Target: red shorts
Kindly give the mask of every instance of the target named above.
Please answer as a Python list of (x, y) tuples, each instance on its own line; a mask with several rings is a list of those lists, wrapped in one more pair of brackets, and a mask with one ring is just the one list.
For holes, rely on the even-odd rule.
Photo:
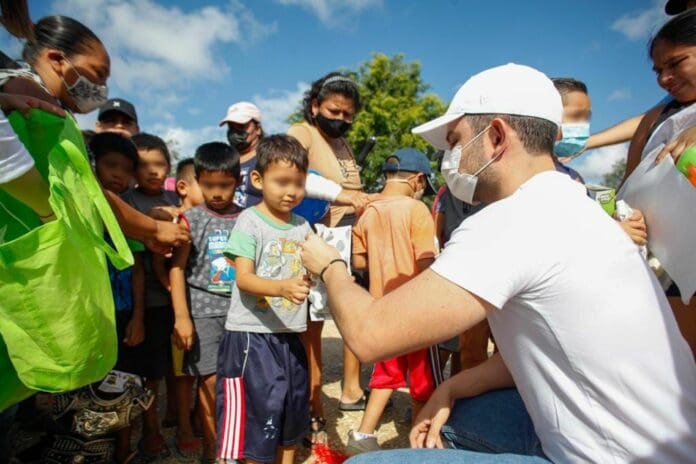
[(383, 361), (375, 363), (369, 386), (373, 389), (396, 389), (409, 386), (410, 395), (414, 400), (424, 402), (428, 400), (435, 388), (435, 383), (427, 348), (412, 353)]

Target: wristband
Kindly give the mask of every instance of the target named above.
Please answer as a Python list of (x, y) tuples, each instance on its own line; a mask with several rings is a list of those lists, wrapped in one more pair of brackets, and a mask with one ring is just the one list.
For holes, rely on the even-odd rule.
[(336, 258), (328, 263), (319, 274), (319, 279), (320, 277), (321, 282), (325, 283), (323, 276), (330, 266), (334, 264), (339, 262), (344, 264), (346, 267), (346, 269), (348, 269), (348, 265), (347, 263), (344, 259), (340, 258)]

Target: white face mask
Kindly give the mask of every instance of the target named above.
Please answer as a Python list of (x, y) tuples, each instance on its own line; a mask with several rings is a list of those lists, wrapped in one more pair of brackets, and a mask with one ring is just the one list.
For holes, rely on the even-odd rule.
[(459, 168), (463, 151), (476, 141), (480, 137), (491, 128), (488, 126), (463, 146), (457, 144), (453, 149), (445, 151), (441, 167), (441, 172), (452, 195), (457, 198), (471, 205), (475, 205), (479, 203), (473, 200), (478, 180), (478, 175), (502, 155), (502, 153), (491, 159), (473, 174), (466, 173), (460, 174)]
[[(386, 183), (404, 183), (409, 184), (409, 186), (413, 191), (413, 188), (410, 183), (410, 178), (408, 179), (388, 179), (387, 178)], [(417, 200), (421, 200), (424, 196), (425, 190), (420, 190), (418, 191), (414, 191), (414, 194), (412, 198), (413, 198)]]
[(70, 85), (61, 77), (68, 93), (74, 101), (76, 106), (81, 113), (88, 113), (102, 106), (108, 100), (108, 87), (105, 85), (99, 85), (92, 82), (87, 78), (79, 73), (72, 63), (66, 59), (78, 76), (74, 84)]

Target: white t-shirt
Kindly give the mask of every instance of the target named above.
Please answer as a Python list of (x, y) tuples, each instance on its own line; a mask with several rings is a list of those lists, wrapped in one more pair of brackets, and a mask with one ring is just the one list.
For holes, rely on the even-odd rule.
[(585, 188), (562, 173), (544, 172), (533, 177), (507, 198), (493, 203), (461, 224), (432, 268), (436, 273), (499, 308), (487, 316), (495, 339), (532, 419), (546, 455), (555, 462), (629, 462), (682, 463), (696, 460), (696, 365), (690, 350), (680, 333), (664, 293), (635, 246), (616, 222), (586, 196)]
[(0, 184), (9, 182), (21, 176), (30, 170), (34, 165), (34, 161), (18, 138), (7, 119), (0, 112)]

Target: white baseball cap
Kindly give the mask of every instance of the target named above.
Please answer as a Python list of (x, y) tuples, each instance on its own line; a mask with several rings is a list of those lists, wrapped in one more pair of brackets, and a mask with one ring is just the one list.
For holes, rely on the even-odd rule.
[(220, 122), (220, 126), (229, 123), (247, 124), (252, 119), (260, 123), (261, 121), (261, 113), (258, 107), (252, 103), (243, 101), (234, 104), (229, 107), (225, 118)]
[(435, 147), (442, 150), (449, 148), (446, 138), (448, 124), (467, 114), (504, 114), (535, 117), (547, 120), (559, 126), (562, 120), (563, 109), (561, 97), (551, 81), (545, 74), (531, 67), (511, 63), (489, 69), (473, 76), (460, 87), (444, 115), (414, 128), (412, 132), (421, 136)]

